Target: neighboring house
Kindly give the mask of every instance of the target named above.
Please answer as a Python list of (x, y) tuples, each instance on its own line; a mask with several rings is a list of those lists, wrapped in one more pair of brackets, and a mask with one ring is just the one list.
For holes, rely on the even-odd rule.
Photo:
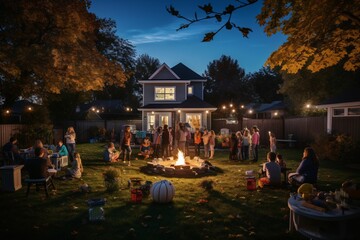
[(11, 108), (5, 109), (3, 109), (3, 113), (5, 117), (5, 120), (8, 120), (8, 122), (15, 123), (22, 123), (22, 120), (23, 116), (32, 112), (35, 110), (38, 110), (39, 107), (41, 107), (41, 105), (34, 103), (31, 102), (27, 100), (17, 100), (19, 101), (15, 101)]
[(149, 131), (159, 126), (168, 125), (175, 128), (179, 122), (188, 123), (192, 132), (196, 128), (206, 128), (211, 129), (211, 113), (217, 109), (203, 100), (204, 96), (203, 92), (206, 79), (201, 76), (181, 63), (171, 68), (164, 63), (146, 80), (139, 80), (143, 87), (143, 105), (138, 110), (142, 112), (142, 130)]
[(283, 101), (274, 101), (270, 103), (251, 103), (246, 105), (245, 107), (246, 111), (245, 116), (254, 118), (259, 119), (263, 119), (276, 118), (281, 117), (285, 115), (286, 106)]
[[(339, 95), (329, 99), (316, 106), (319, 108), (327, 108), (327, 129), (327, 133), (340, 132), (346, 133), (351, 135), (355, 132), (360, 132), (360, 89), (356, 88), (353, 88)], [(342, 127), (346, 124), (346, 128)]]

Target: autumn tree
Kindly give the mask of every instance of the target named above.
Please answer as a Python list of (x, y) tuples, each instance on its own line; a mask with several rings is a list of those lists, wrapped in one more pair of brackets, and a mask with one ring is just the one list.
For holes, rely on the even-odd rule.
[[(257, 17), (257, 20), (260, 25), (265, 27), (264, 30), (269, 36), (276, 33), (280, 32), (287, 35), (288, 39), (280, 48), (271, 54), (266, 63), (272, 67), (280, 66), (283, 71), (290, 73), (295, 73), (304, 67), (313, 72), (342, 63), (343, 67), (346, 71), (354, 71), (360, 68), (360, 1), (350, 0), (286, 0), (282, 1), (264, 0), (261, 11)], [(230, 30), (235, 29), (241, 31), (246, 38), (251, 30), (245, 26), (240, 26), (231, 19), (239, 9), (246, 7), (257, 2), (256, 0), (240, 1), (233, 1), (229, 0), (230, 3), (222, 9), (214, 9), (211, 3), (199, 6), (200, 11), (204, 16), (198, 17), (197, 13), (192, 17), (187, 17), (182, 14), (173, 6), (168, 7), (167, 11), (174, 16), (186, 21), (177, 30), (185, 29), (197, 22), (216, 19), (220, 26), (216, 31), (209, 32), (205, 34), (203, 41), (212, 41), (215, 35), (224, 29)]]
[(105, 82), (122, 86), (126, 78), (122, 66), (114, 61), (110, 60), (99, 51), (96, 44), (96, 31), (99, 27), (95, 15), (88, 12), (89, 0), (59, 0), (55, 1), (45, 0), (0, 0), (0, 65), (1, 95), (6, 97), (7, 100), (15, 99), (10, 96), (29, 96), (46, 92), (59, 93), (63, 89), (67, 89), (84, 91), (100, 89), (104, 87)]

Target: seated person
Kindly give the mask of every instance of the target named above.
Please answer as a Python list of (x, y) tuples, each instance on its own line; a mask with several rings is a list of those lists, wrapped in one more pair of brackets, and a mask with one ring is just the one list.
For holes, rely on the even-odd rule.
[(281, 154), (277, 154), (276, 159), (276, 163), (282, 168), (286, 168), (286, 164)]
[[(44, 158), (44, 151), (39, 147), (38, 147), (34, 149), (35, 158), (30, 158), (25, 164), (25, 168), (29, 173), (30, 180), (31, 179), (37, 179), (46, 178), (53, 175), (55, 173), (53, 170), (54, 166), (51, 163), (50, 159), (48, 158)], [(51, 173), (47, 170), (52, 169)]]
[(295, 173), (289, 173), (288, 178), (290, 184), (297, 186), (301, 185), (303, 183), (309, 183), (313, 184), (317, 182), (319, 163), (317, 156), (314, 150), (310, 147), (306, 147), (304, 150), (302, 160), (300, 164)]
[(261, 188), (265, 185), (280, 185), (281, 181), (281, 167), (275, 162), (276, 160), (276, 154), (273, 152), (268, 152), (267, 154), (267, 158), (268, 162), (263, 164), (262, 172), (265, 174), (265, 177), (260, 178), (258, 182), (258, 184)]
[(45, 148), (44, 147), (42, 141), (40, 139), (36, 139), (38, 140), (35, 140), (34, 146), (31, 147), (27, 149), (27, 152), (34, 155), (35, 157), (35, 149), (37, 148), (41, 148), (43, 153), (44, 153), (44, 158), (48, 158), (48, 150)]
[(81, 178), (83, 171), (83, 167), (81, 158), (79, 153), (75, 152), (74, 155), (74, 161), (70, 164), (72, 165), (71, 168), (68, 168), (67, 171), (66, 175), (67, 177), (76, 178), (78, 179)]
[(6, 162), (5, 164), (11, 164), (22, 163), (24, 162), (20, 154), (20, 152), (16, 144), (17, 143), (17, 139), (15, 137), (11, 137), (9, 141), (2, 147), (2, 152)]
[(119, 160), (120, 152), (115, 149), (115, 146), (113, 142), (110, 142), (107, 147), (104, 151), (103, 157), (105, 162), (118, 162)]
[(64, 145), (62, 140), (59, 140), (56, 149), (57, 152), (59, 157), (66, 156), (68, 156), (68, 151), (65, 145)]
[(151, 153), (151, 143), (149, 137), (145, 137), (142, 144), (140, 146), (140, 152), (138, 154), (139, 156), (143, 156), (145, 160), (150, 157)]

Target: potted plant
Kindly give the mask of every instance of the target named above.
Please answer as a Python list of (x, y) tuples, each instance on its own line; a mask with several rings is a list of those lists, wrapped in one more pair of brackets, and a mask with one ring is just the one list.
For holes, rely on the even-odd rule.
[(111, 167), (103, 173), (104, 181), (105, 186), (108, 192), (114, 192), (119, 190), (121, 182), (120, 173), (117, 169)]

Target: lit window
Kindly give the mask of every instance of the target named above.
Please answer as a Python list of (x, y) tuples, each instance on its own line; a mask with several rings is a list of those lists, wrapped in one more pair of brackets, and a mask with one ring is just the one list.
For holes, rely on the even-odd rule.
[(191, 127), (191, 131), (193, 131), (196, 129), (194, 128), (199, 128), (200, 130), (201, 126), (201, 122), (202, 122), (201, 118), (201, 114), (195, 113), (187, 113), (186, 116), (186, 122), (189, 123), (190, 127)]
[(175, 100), (175, 87), (155, 87), (155, 100), (158, 101), (162, 101)]
[(193, 95), (193, 86), (188, 86), (187, 90), (188, 88), (188, 95)]
[(355, 115), (359, 116), (360, 114), (360, 107), (355, 107), (357, 108), (349, 108), (348, 111), (348, 115), (354, 116)]
[(344, 116), (345, 114), (345, 110), (343, 109), (334, 109), (333, 111), (333, 115), (336, 116)]

